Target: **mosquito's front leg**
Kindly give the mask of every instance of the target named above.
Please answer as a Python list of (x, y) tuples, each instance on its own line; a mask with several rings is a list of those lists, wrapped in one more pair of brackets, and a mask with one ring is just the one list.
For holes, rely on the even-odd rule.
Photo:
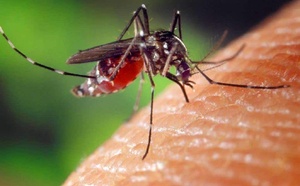
[[(179, 85), (182, 91), (186, 102), (189, 102), (189, 99), (186, 92), (184, 85), (178, 80), (176, 76), (168, 72), (167, 71), (166, 77), (170, 80), (174, 82)], [(192, 85), (190, 83), (192, 82), (186, 84), (192, 88)]]
[(196, 68), (199, 72), (210, 84), (214, 84), (228, 86), (244, 88), (259, 89), (274, 89), (285, 88), (290, 87), (290, 85), (286, 85), (270, 86), (260, 86), (250, 85), (238, 84), (234, 84), (221, 82), (215, 81), (208, 77), (204, 72), (200, 70), (198, 66), (196, 66)]

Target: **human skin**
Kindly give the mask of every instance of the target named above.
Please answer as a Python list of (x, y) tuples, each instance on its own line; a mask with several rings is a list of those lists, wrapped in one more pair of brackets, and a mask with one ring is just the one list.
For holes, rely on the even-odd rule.
[(245, 49), (233, 60), (220, 67), (206, 72), (208, 76), (217, 81), (240, 84), (271, 86), (284, 84), (292, 87), (273, 90), (263, 90), (211, 85), (199, 74), (193, 76), (192, 80), (196, 82), (193, 90), (186, 88), (191, 103), (186, 103), (180, 89), (177, 85), (172, 85), (154, 101), (153, 129), (152, 142), (148, 156), (142, 160), (146, 148), (149, 125), (149, 106), (143, 109), (134, 116), (115, 133), (106, 143), (101, 146), (92, 154), (69, 176), (63, 185), (164, 185), (259, 185), (300, 185), (300, 60), (300, 1), (294, 1), (251, 31), (229, 45), (218, 53), (211, 61), (223, 59), (235, 53), (241, 45), (246, 44)]

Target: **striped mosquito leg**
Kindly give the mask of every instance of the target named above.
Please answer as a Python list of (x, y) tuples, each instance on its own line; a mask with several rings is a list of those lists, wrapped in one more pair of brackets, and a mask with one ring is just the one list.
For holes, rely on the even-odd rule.
[(57, 73), (62, 75), (73, 76), (87, 78), (97, 78), (93, 76), (91, 76), (78, 74), (67, 72), (66, 72), (59, 70), (53, 68), (39, 63), (26, 56), (25, 54), (18, 49), (17, 49), (4, 32), (1, 26), (0, 27), (0, 32), (6, 40), (12, 49), (15, 50), (15, 51), (29, 62), (32, 64), (43, 68)]
[(238, 84), (234, 84), (221, 82), (215, 81), (208, 77), (204, 72), (200, 70), (198, 66), (195, 66), (195, 67), (199, 72), (210, 84), (214, 84), (226, 86), (236, 87), (243, 88), (260, 89), (275, 89), (286, 88), (290, 87), (290, 85), (286, 85), (270, 86), (262, 86), (250, 85)]

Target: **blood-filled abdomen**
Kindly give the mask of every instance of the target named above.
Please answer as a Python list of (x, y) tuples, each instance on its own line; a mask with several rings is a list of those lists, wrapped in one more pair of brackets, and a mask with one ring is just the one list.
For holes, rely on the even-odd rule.
[(98, 62), (94, 68), (89, 74), (90, 76), (94, 76), (98, 78), (89, 78), (82, 84), (73, 88), (72, 92), (77, 96), (81, 97), (88, 96), (99, 96), (103, 94), (107, 94), (114, 93), (122, 89), (123, 89), (136, 79), (136, 77), (140, 74), (143, 69), (143, 60), (140, 54), (130, 54), (125, 58), (124, 62), (118, 71), (114, 79), (110, 81), (109, 79), (115, 70), (118, 65), (121, 61), (122, 56), (111, 58), (106, 59)]

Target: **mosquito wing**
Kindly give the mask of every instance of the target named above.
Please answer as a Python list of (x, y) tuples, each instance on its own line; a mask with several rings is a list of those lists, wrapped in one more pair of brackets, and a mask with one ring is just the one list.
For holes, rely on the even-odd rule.
[[(78, 53), (70, 57), (67, 61), (68, 64), (76, 64), (99, 61), (113, 57), (117, 57), (123, 55), (131, 43), (133, 38), (129, 38), (129, 39), (122, 40), (102, 45), (79, 51)], [(141, 43), (141, 39), (140, 38), (136, 38), (136, 40), (133, 44), (133, 46), (130, 51), (131, 53), (135, 53), (139, 52), (139, 44)]]

